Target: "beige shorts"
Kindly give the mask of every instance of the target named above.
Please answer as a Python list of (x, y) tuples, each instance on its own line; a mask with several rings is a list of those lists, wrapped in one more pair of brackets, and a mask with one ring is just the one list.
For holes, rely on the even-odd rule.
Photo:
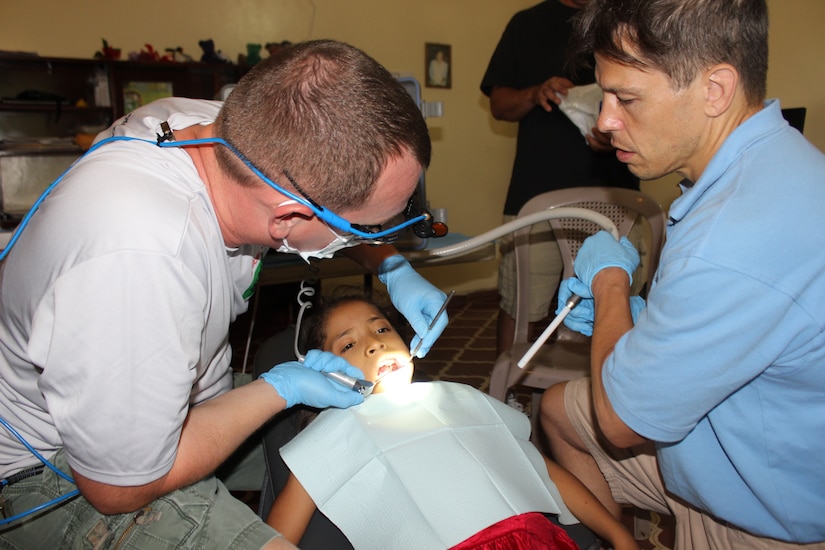
[[(258, 550), (281, 535), (266, 523), (246, 504), (235, 498), (222, 482), (213, 476), (208, 476), (192, 485), (173, 491), (148, 504), (140, 512), (109, 515), (100, 514), (82, 495), (71, 499), (7, 528), (0, 526), (0, 548), (107, 548), (120, 545), (125, 548), (225, 548)], [(74, 484), (64, 480), (47, 467), (42, 474), (27, 478), (2, 490), (7, 505), (11, 502), (16, 513), (32, 509), (76, 488)], [(70, 472), (64, 451), (60, 450), (52, 459), (53, 464), (64, 472)]]
[[(558, 288), (563, 270), (563, 261), (553, 233), (548, 224), (535, 224), (531, 232), (530, 239), (531, 246), (530, 255), (530, 291), (531, 303), (528, 320), (534, 322), (541, 320), (555, 312), (550, 311), (551, 304)], [(499, 308), (515, 319), (516, 309), (516, 298), (517, 278), (513, 239), (512, 234), (500, 240), (499, 244), (501, 257), (498, 275), (498, 288), (501, 299)], [(517, 216), (504, 216), (504, 223), (514, 220)]]
[(583, 443), (594, 458), (609, 485), (613, 498), (619, 503), (633, 505), (641, 509), (673, 516), (676, 521), (675, 546), (676, 550), (733, 549), (739, 550), (807, 548), (825, 549), (825, 543), (798, 545), (755, 536), (702, 512), (666, 491), (660, 474), (652, 444), (636, 448), (606, 451), (597, 439), (593, 426), (590, 377), (568, 381), (565, 390), (565, 410)]

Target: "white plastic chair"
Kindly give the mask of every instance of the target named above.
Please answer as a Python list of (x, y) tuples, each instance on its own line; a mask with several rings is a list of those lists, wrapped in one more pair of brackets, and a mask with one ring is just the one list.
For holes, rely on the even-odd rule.
[[(489, 394), (505, 402), (508, 388), (520, 385), (542, 390), (556, 383), (584, 376), (590, 373), (590, 338), (570, 330), (563, 325), (556, 330), (555, 339), (551, 338), (522, 370), (517, 364), (532, 344), (528, 321), (531, 300), (529, 278), (530, 253), (529, 238), (531, 226), (514, 232), (517, 281), (515, 332), (512, 347), (498, 357), (492, 371)], [(644, 219), (645, 236), (642, 240), (642, 264), (634, 275), (634, 282), (641, 276), (648, 286), (656, 270), (665, 234), (665, 214), (661, 206), (649, 196), (638, 191), (608, 187), (581, 187), (552, 191), (538, 195), (526, 203), (519, 213), (519, 218), (554, 207), (572, 206), (590, 209), (605, 215), (614, 223), (621, 235), (627, 235), (639, 217)], [(563, 218), (548, 221), (559, 246), (564, 265), (562, 279), (573, 276), (573, 261), (585, 238), (601, 229), (593, 222), (579, 219)], [(532, 404), (535, 418), (541, 393), (534, 393)]]

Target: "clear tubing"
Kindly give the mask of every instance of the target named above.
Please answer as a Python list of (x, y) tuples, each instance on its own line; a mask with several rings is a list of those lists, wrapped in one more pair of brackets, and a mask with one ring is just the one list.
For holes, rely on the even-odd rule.
[[(498, 238), (527, 226), (547, 220), (563, 218), (578, 218), (593, 222), (609, 232), (618, 240), (620, 236), (614, 223), (604, 215), (589, 209), (577, 207), (556, 207), (515, 219), (483, 234), (458, 244), (431, 250), (429, 254), (441, 257), (456, 256), (467, 253)], [(528, 350), (518, 363), (519, 368), (523, 369), (581, 299), (578, 295), (572, 295), (565, 306)]]
[(477, 236), (457, 244), (429, 250), (428, 256), (449, 257), (458, 256), (468, 253), (494, 240), (527, 226), (547, 220), (563, 218), (578, 218), (593, 222), (612, 234), (618, 240), (619, 234), (615, 225), (608, 217), (589, 209), (577, 207), (556, 207), (518, 218)]

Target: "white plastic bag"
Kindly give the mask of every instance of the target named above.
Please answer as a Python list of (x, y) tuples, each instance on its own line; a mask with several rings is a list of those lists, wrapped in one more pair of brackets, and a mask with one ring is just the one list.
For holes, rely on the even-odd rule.
[(587, 85), (577, 86), (569, 89), (566, 96), (561, 95), (562, 100), (559, 106), (560, 110), (577, 126), (581, 133), (585, 137), (591, 133), (592, 128), (596, 126), (596, 122), (599, 114), (602, 97), (602, 91), (597, 83)]

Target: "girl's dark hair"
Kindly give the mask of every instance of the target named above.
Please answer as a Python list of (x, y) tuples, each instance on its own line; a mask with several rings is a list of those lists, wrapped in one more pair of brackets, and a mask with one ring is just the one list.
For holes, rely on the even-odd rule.
[(374, 292), (365, 292), (360, 287), (337, 287), (332, 294), (319, 298), (315, 304), (309, 309), (301, 324), (299, 339), (299, 347), (303, 354), (310, 349), (321, 349), (327, 337), (326, 328), (329, 315), (342, 305), (354, 302), (365, 302), (375, 307), (380, 313), (386, 317), (395, 330), (405, 338), (409, 328), (407, 321), (392, 306), (388, 298), (383, 295), (376, 297)]
[[(326, 328), (329, 315), (342, 305), (354, 302), (365, 302), (375, 307), (381, 314), (385, 316), (397, 332), (406, 340), (406, 334), (410, 329), (408, 322), (392, 306), (388, 297), (382, 295), (378, 298), (374, 297), (375, 292), (366, 292), (358, 287), (341, 286), (336, 288), (332, 294), (320, 297), (314, 305), (309, 309), (301, 324), (299, 338), (299, 349), (304, 353), (311, 349), (321, 349), (326, 338)], [(312, 422), (320, 411), (304, 406), (297, 421), (298, 430), (303, 430), (308, 424)]]

